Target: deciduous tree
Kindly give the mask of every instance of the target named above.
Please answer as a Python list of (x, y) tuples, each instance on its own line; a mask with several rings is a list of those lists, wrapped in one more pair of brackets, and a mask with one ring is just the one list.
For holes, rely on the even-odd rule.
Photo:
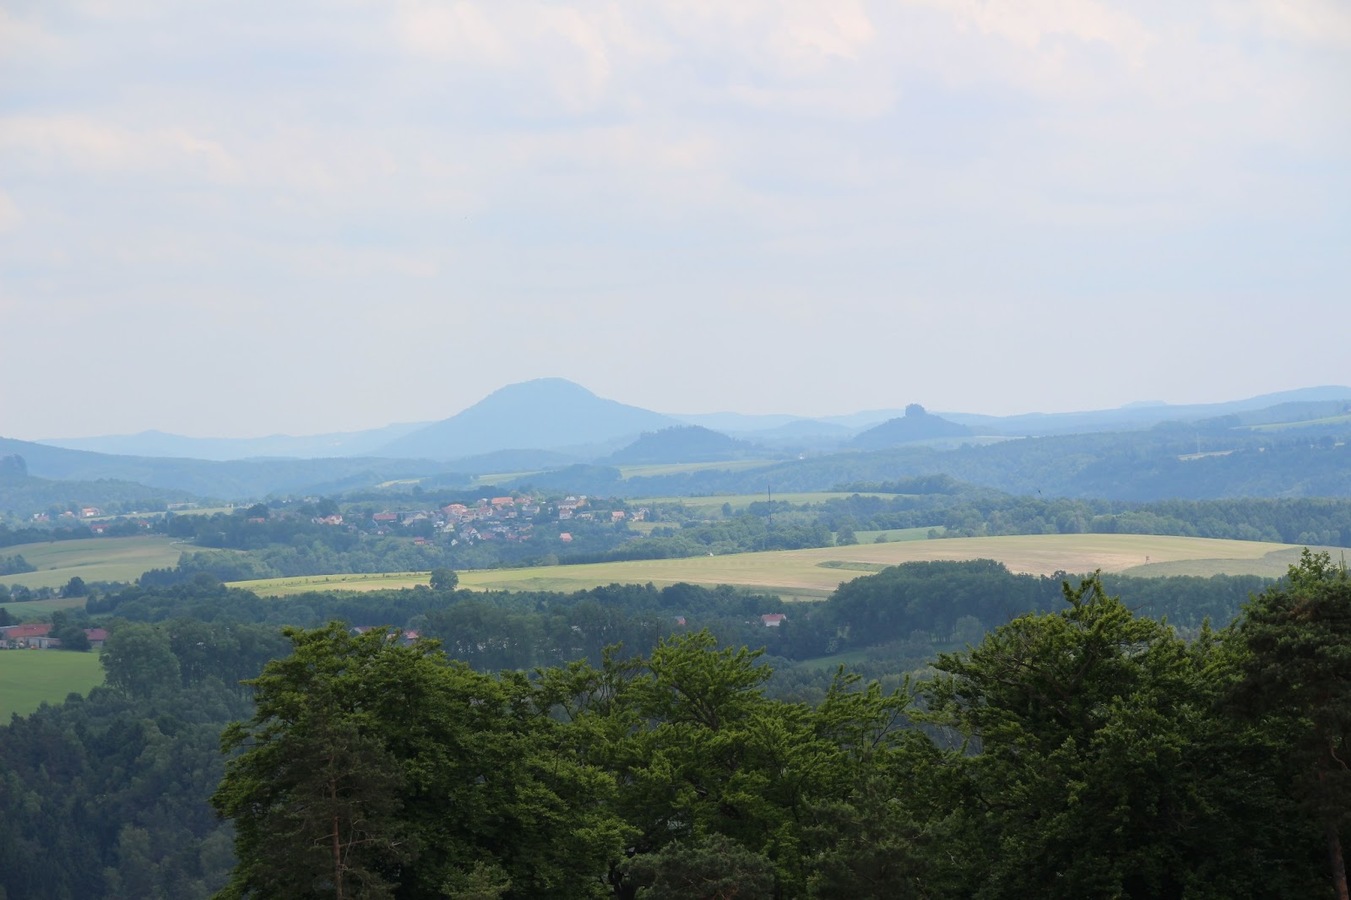
[(1254, 598), (1235, 627), (1245, 655), (1241, 661), (1242, 680), (1235, 684), (1231, 696), (1237, 707), (1279, 741), (1286, 762), (1293, 768), (1295, 785), (1305, 807), (1322, 829), (1333, 887), (1340, 900), (1348, 900), (1348, 887), (1341, 836), (1351, 822), (1351, 578), (1345, 566), (1333, 566), (1328, 554), (1305, 550), (1299, 564), (1291, 567), (1286, 582)]

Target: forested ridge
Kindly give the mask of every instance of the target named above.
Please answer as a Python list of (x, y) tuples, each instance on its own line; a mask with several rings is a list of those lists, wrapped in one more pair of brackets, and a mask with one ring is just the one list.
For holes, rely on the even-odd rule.
[[(925, 563), (888, 570), (809, 608), (719, 588), (618, 586), (570, 595), (474, 595), (422, 588), (372, 597), (331, 594), (275, 602), (207, 581), (90, 597), (89, 610), (111, 618), (106, 686), (0, 728), (0, 884), (8, 897), (551, 897), (1262, 897), (1333, 897), (1329, 853), (1345, 827), (1348, 708), (1351, 583), (1325, 556), (1308, 555), (1283, 583), (1184, 578), (1155, 581), (1150, 599), (1130, 595), (1147, 582), (1014, 577), (996, 563)], [(792, 662), (820, 652), (813, 633), (875, 640), (869, 673), (891, 658), (883, 684)], [(1175, 628), (1141, 612), (1175, 596), (1205, 599), (1222, 626), (1255, 586), (1261, 593), (1227, 626)], [(276, 630), (292, 614), (378, 626), (356, 635), (346, 624)], [(758, 617), (779, 609), (789, 618), (771, 630)]]
[(1018, 494), (1144, 502), (1173, 498), (1196, 500), (1259, 497), (1351, 497), (1351, 448), (1345, 421), (1325, 427), (1287, 432), (1262, 432), (1241, 428), (1172, 422), (1149, 430), (1021, 438), (982, 445), (969, 444), (950, 449), (914, 445), (860, 452), (844, 452), (777, 462), (750, 470), (716, 469), (625, 477), (618, 468), (603, 465), (583, 466), (523, 476), (507, 483), (509, 487), (560, 488), (594, 494), (634, 497), (752, 493), (772, 483), (778, 491), (819, 491), (844, 483), (942, 475), (995, 490)]

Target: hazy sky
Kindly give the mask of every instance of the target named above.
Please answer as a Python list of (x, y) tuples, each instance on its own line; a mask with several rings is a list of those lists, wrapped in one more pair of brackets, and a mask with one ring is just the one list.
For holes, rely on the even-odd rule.
[(811, 0), (654, 0), (603, 2), (5, 0), (0, 6), (0, 436), (32, 438), (163, 430), (206, 437), (318, 433), (448, 417), (505, 384), (543, 376), (569, 377), (603, 396), (665, 412), (838, 413), (919, 402), (934, 410), (1005, 413), (1111, 407), (1134, 401), (1206, 402), (1351, 379), (1351, 10), (1341, 0)]

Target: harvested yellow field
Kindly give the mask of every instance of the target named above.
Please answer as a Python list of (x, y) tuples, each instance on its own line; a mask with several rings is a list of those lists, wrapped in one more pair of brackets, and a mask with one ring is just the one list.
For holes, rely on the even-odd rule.
[[(1301, 547), (1276, 543), (1144, 535), (1028, 535), (987, 538), (938, 539), (798, 550), (675, 559), (466, 571), (459, 572), (461, 587), (476, 590), (526, 590), (573, 591), (614, 583), (653, 583), (660, 586), (682, 582), (713, 586), (723, 584), (770, 591), (788, 598), (819, 598), (827, 596), (842, 582), (908, 561), (996, 558), (1013, 571), (1050, 576), (1057, 572), (1076, 574), (1098, 571), (1139, 575), (1173, 575), (1254, 574), (1277, 578), (1298, 558)], [(237, 585), (272, 595), (285, 595), (323, 589), (368, 590), (426, 584), (426, 572), (379, 575), (341, 575), (248, 582)]]

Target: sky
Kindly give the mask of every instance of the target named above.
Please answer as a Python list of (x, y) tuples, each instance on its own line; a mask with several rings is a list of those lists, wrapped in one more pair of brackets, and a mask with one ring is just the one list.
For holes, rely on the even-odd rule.
[(304, 435), (448, 418), (505, 384), (551, 375), (575, 380), (601, 396), (663, 412), (839, 414), (922, 402), (928, 409), (996, 414), (1109, 408), (1137, 401), (1212, 402), (1319, 384), (1351, 384), (1351, 7), (1338, 0), (878, 0), (646, 0), (635, 2), (364, 0), (5, 0), (0, 5), (0, 436), (30, 440), (159, 430), (195, 436)]

